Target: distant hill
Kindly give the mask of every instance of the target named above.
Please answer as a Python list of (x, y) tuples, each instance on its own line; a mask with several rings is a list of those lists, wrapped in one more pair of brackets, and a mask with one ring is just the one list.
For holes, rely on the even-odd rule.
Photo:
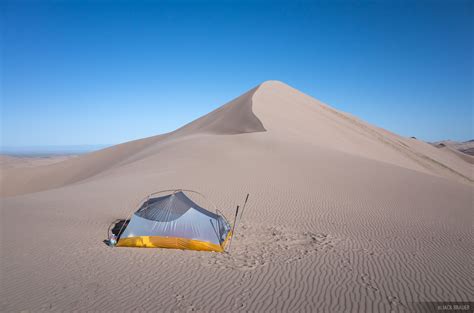
[(474, 139), (468, 141), (460, 142), (449, 140), (440, 141), (431, 143), (433, 145), (438, 148), (447, 147), (449, 147), (469, 155), (474, 156)]

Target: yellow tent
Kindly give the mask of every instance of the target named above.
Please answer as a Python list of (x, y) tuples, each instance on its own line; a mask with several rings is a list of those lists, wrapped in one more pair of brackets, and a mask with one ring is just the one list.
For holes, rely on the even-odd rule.
[(217, 210), (213, 213), (201, 207), (190, 199), (185, 193), (198, 193), (188, 190), (175, 190), (161, 197), (153, 196), (162, 192), (150, 195), (133, 215), (128, 224), (122, 226), (117, 244), (118, 247), (170, 248), (222, 252), (232, 232), (229, 224), (223, 215)]

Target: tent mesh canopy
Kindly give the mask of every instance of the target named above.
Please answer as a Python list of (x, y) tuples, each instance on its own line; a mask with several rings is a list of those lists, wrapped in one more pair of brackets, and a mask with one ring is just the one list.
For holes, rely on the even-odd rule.
[(219, 214), (210, 212), (196, 204), (182, 191), (176, 191), (171, 194), (159, 197), (152, 197), (147, 199), (132, 216), (130, 221), (120, 237), (117, 246), (128, 247), (151, 247), (185, 249), (211, 251), (224, 251), (225, 244), (231, 233), (229, 224), (225, 218)]

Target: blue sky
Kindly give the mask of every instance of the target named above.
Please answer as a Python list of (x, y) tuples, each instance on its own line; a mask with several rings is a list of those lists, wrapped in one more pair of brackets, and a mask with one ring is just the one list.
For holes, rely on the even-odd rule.
[(187, 2), (91, 1), (29, 2), (2, 2), (1, 126), (3, 146), (82, 145), (114, 144), (170, 131), (214, 109), (265, 80), (281, 80), (336, 108), (353, 114), (371, 123), (405, 136), (413, 136), (430, 141), (442, 139), (467, 140), (473, 138), (473, 28), (474, 13), (472, 1), (437, 1), (277, 2), (261, 1)]

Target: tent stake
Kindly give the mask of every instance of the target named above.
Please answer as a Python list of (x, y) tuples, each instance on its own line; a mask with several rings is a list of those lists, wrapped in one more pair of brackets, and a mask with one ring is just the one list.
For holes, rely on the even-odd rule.
[(234, 221), (232, 229), (232, 235), (229, 243), (229, 247), (227, 252), (229, 253), (230, 252), (231, 244), (233, 240), (235, 233), (235, 229), (237, 217), (238, 216), (239, 206), (237, 205), (236, 211), (234, 219)]

